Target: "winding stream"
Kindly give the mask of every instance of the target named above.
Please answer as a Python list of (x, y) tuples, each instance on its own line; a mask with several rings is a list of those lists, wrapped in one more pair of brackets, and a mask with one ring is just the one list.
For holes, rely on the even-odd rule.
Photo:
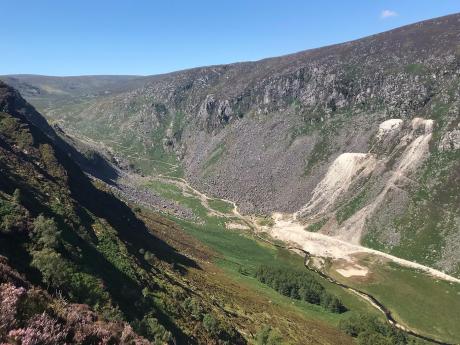
[[(390, 310), (386, 307), (378, 300), (373, 296), (366, 292), (352, 287), (340, 282), (329, 276), (323, 272), (312, 267), (308, 264), (309, 260), (312, 255), (304, 249), (293, 246), (284, 246), (273, 242), (261, 236), (255, 231), (254, 232), (256, 237), (277, 247), (289, 250), (293, 250), (304, 254), (304, 266), (309, 270), (319, 275), (326, 280), (351, 292), (360, 297), (382, 313), (386, 318), (388, 323), (395, 328), (411, 336), (440, 345), (456, 345), (456, 344), (444, 342), (418, 333), (402, 325), (395, 320)], [(195, 189), (184, 179), (180, 178), (174, 178), (183, 188), (187, 188), (193, 191), (210, 211), (222, 216), (227, 217), (226, 214), (210, 209), (210, 208), (207, 202), (210, 198), (205, 194)], [(224, 199), (219, 199), (233, 205), (233, 214), (247, 225), (254, 230), (260, 227), (251, 220), (244, 216), (238, 211), (238, 207), (235, 202)]]
[(370, 304), (384, 315), (388, 323), (393, 327), (411, 336), (440, 345), (458, 345), (456, 344), (444, 342), (418, 333), (402, 325), (395, 320), (390, 310), (374, 297), (368, 293), (345, 284), (338, 281), (321, 271), (310, 266), (308, 261), (313, 255), (309, 252), (301, 248), (295, 246), (281, 245), (259, 235), (258, 230), (262, 228), (247, 217), (243, 215), (238, 211), (238, 207), (235, 202), (229, 200), (217, 198), (211, 198), (193, 187), (183, 178), (164, 176), (159, 176), (161, 180), (164, 180), (179, 186), (184, 192), (191, 191), (199, 198), (203, 206), (207, 208), (209, 212), (217, 216), (229, 218), (228, 214), (213, 209), (208, 205), (208, 200), (218, 199), (233, 205), (233, 215), (247, 225), (252, 230), (254, 235), (259, 239), (276, 247), (303, 253), (304, 257), (304, 266), (309, 270), (319, 275), (323, 278), (332, 283), (355, 294)]
[(393, 317), (391, 311), (373, 296), (366, 292), (357, 289), (340, 282), (329, 276), (323, 272), (312, 267), (308, 263), (311, 256), (309, 252), (297, 247), (289, 246), (284, 246), (270, 241), (256, 234), (259, 239), (272, 245), (279, 248), (300, 252), (304, 253), (304, 266), (309, 270), (319, 275), (326, 280), (357, 295), (369, 303), (375, 308), (384, 314), (389, 324), (394, 327), (411, 336), (440, 345), (457, 345), (459, 344), (448, 343), (426, 336), (420, 334), (412, 330), (411, 330), (397, 322)]

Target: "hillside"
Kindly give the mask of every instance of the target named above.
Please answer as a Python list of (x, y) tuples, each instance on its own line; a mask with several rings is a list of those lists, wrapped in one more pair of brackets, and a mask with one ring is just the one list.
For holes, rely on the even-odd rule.
[[(2, 297), (7, 298), (8, 292), (13, 294), (11, 303), (19, 303), (16, 318), (14, 309), (9, 312), (12, 319), (2, 326), (0, 334), (27, 344), (28, 333), (43, 329), (42, 341), (47, 344), (59, 343), (65, 340), (77, 343), (132, 343), (148, 343), (134, 333), (133, 329), (156, 343), (170, 342), (173, 338), (182, 343), (195, 343), (198, 338), (214, 337), (203, 328), (199, 330), (188, 318), (188, 312), (181, 307), (180, 299), (184, 300), (191, 295), (181, 287), (181, 272), (196, 266), (195, 262), (185, 257), (153, 234), (153, 230), (168, 227), (166, 219), (154, 218), (152, 227), (147, 227), (129, 207), (109, 193), (96, 187), (72, 160), (47, 136), (27, 120), (32, 116), (38, 119), (39, 115), (12, 89), (0, 83), (1, 141), (1, 252), (8, 260), (2, 259), (2, 284)], [(235, 343), (244, 343), (242, 336), (229, 328)], [(184, 331), (191, 326), (196, 336), (186, 335)], [(2, 308), (7, 308), (6, 299), (2, 298)], [(67, 302), (83, 303), (88, 305), (74, 305)], [(15, 269), (26, 276), (20, 278)], [(164, 304), (173, 309), (164, 310)], [(30, 284), (38, 284), (38, 289)], [(53, 294), (49, 296), (43, 289)], [(129, 321), (132, 326), (122, 321)], [(40, 332), (36, 336), (40, 340)]]
[[(154, 234), (125, 204), (107, 192), (98, 189), (60, 149), (36, 127), (27, 121), (31, 108), (15, 108), (19, 104), (26, 104), (15, 91), (0, 84), (1, 130), (1, 208), (2, 212), (1, 253), (9, 259), (2, 261), (2, 284), (2, 297), (11, 292), (13, 300), (28, 308), (6, 325), (2, 324), (2, 338), (9, 329), (3, 327), (20, 328), (11, 337), (24, 342), (29, 333), (42, 326), (52, 334), (43, 334), (47, 344), (71, 340), (77, 343), (94, 342), (146, 343), (123, 320), (130, 321), (135, 329), (151, 340), (161, 343), (174, 339), (183, 343), (194, 343), (207, 335), (210, 342), (213, 336), (204, 329), (200, 331), (190, 320), (180, 303), (191, 295), (181, 287), (180, 272), (196, 266), (195, 262), (178, 253)], [(32, 286), (30, 281), (61, 296), (59, 300)], [(167, 227), (167, 220), (155, 218), (153, 228)], [(245, 343), (240, 335), (229, 328), (234, 343)], [(98, 314), (90, 310), (88, 306), (68, 304), (67, 301), (89, 304)], [(185, 335), (184, 328), (193, 327), (195, 336)], [(22, 272), (29, 281), (21, 278), (8, 264)], [(42, 309), (47, 313), (38, 317)], [(5, 302), (2, 298), (2, 308), (6, 308)], [(173, 309), (164, 310), (164, 304)], [(98, 318), (106, 321), (99, 325)], [(175, 321), (171, 319), (173, 312)]]
[[(302, 259), (285, 250), (269, 247), (241, 234), (220, 232), (221, 219), (198, 213), (212, 224), (218, 236), (247, 247), (247, 251), (230, 261), (231, 246), (226, 246), (227, 252), (218, 252), (198, 241), (184, 230), (187, 225), (145, 208), (128, 204), (111, 193), (109, 185), (85, 175), (73, 158), (79, 152), (60, 138), (41, 116), (15, 90), (0, 82), (0, 307), (3, 316), (0, 325), (0, 341), (15, 344), (198, 344), (244, 344), (266, 339), (280, 343), (327, 344), (352, 344), (352, 338), (338, 328), (339, 322), (365, 313), (368, 321), (360, 321), (362, 327), (370, 332), (387, 332), (388, 339), (401, 336), (404, 345), (410, 340), (376, 319), (372, 310), (352, 294), (335, 289), (322, 279), (302, 270), (303, 279), (311, 286), (306, 291), (315, 298), (294, 300), (266, 287), (252, 276), (259, 264), (268, 261), (285, 272), (300, 272)], [(213, 263), (218, 262), (234, 265), (235, 260), (244, 262), (244, 274), (237, 275)], [(350, 328), (357, 321), (349, 320)]]
[[(145, 174), (167, 172), (170, 165), (179, 164), (178, 177), (182, 174), (199, 189), (216, 196), (235, 201), (243, 212), (269, 215), (273, 212), (295, 213), (298, 219), (320, 232), (384, 251), (446, 271), (456, 276), (460, 275), (459, 222), (459, 135), (460, 14), (456, 14), (418, 23), (355, 41), (259, 61), (207, 67), (142, 78), (120, 79), (103, 77), (83, 92), (84, 84), (77, 78), (48, 78), (33, 76), (4, 77), (15, 86), (54, 123), (80, 138), (102, 142), (119, 155), (127, 158)], [(324, 188), (328, 191), (329, 199), (319, 195)], [(79, 85), (75, 91), (66, 85), (73, 82)]]

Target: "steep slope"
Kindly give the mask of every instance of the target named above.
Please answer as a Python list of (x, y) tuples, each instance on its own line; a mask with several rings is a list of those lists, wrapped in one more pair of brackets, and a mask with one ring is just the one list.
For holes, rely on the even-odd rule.
[[(127, 322), (138, 332), (154, 343), (220, 343), (227, 340), (233, 343), (246, 343), (241, 335), (227, 323), (225, 314), (204, 299), (199, 302), (201, 310), (215, 324), (211, 332), (204, 324), (189, 319), (189, 313), (182, 303), (192, 296), (191, 290), (185, 288), (181, 274), (198, 265), (154, 235), (154, 231), (163, 231), (175, 225), (158, 216), (152, 216), (149, 227), (124, 203), (105, 191), (97, 188), (64, 151), (39, 129), (27, 120), (32, 115), (38, 124), (38, 114), (12, 89), (0, 82), (0, 208), (1, 212), (0, 251), (2, 258), (1, 310), (7, 312), (9, 319), (0, 325), (0, 336), (2, 340), (20, 343), (34, 343), (53, 344), (67, 341), (71, 343), (149, 343), (134, 332)], [(80, 306), (70, 304), (66, 301), (88, 304)], [(14, 268), (24, 275), (20, 278)]]
[[(459, 275), (460, 252), (455, 244), (460, 232), (458, 194), (459, 111), (460, 35), (460, 14), (448, 16), (426, 21), (351, 42), (254, 62), (199, 68), (142, 79), (143, 86), (130, 86), (130, 90), (106, 96), (102, 95), (76, 103), (57, 102), (44, 95), (31, 98), (52, 121), (58, 121), (65, 129), (104, 143), (130, 159), (138, 168), (147, 173), (165, 173), (170, 164), (181, 164), (186, 178), (200, 189), (236, 202), (245, 213), (297, 212), (307, 223), (332, 221), (322, 231), (439, 268)], [(409, 126), (417, 118), (433, 120), (433, 128), (425, 136)], [(423, 144), (423, 153), (406, 167), (404, 156), (410, 157), (418, 144)], [(320, 188), (327, 185), (332, 201), (318, 200)], [(32, 88), (38, 83), (27, 76), (17, 78)], [(396, 177), (398, 168), (411, 171), (408, 178)], [(412, 148), (402, 141), (413, 140), (403, 135), (416, 137)], [(346, 175), (334, 175), (334, 170), (347, 171)], [(342, 177), (352, 185), (341, 184)], [(388, 183), (398, 185), (397, 189), (388, 187)], [(405, 129), (397, 131), (401, 123)]]

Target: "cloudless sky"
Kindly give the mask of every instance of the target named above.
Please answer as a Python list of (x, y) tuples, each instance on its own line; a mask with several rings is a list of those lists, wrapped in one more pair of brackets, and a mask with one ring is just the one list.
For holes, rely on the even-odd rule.
[(51, 75), (114, 74), (134, 74), (145, 75), (162, 73), (192, 67), (259, 59), (351, 40), (422, 20), (454, 13), (460, 12), (460, 0), (285, 0), (281, 1), (263, 0), (199, 0), (169, 1), (139, 0), (124, 1), (110, 0), (0, 0), (0, 74), (27, 73)]

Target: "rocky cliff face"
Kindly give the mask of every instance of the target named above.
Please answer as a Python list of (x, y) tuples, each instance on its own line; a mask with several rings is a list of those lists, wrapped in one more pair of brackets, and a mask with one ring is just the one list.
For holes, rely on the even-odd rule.
[[(107, 86), (110, 96), (98, 96), (91, 99), (76, 97), (73, 103), (54, 101), (44, 106), (43, 96), (31, 96), (30, 100), (40, 105), (49, 118), (63, 123), (64, 127), (105, 143), (128, 156), (145, 172), (156, 171), (152, 160), (182, 165), (187, 178), (200, 188), (212, 194), (236, 201), (244, 212), (269, 213), (273, 211), (294, 212), (310, 223), (315, 220), (336, 219), (321, 230), (454, 272), (459, 272), (460, 251), (453, 244), (459, 235), (458, 183), (460, 40), (460, 15), (456, 14), (419, 23), (351, 42), (254, 62), (200, 68), (141, 79), (127, 91)], [(423, 144), (423, 153), (413, 159), (412, 145)], [(327, 201), (320, 189), (337, 184)], [(429, 132), (418, 125), (432, 119)], [(427, 212), (432, 215), (429, 225), (423, 220)], [(26, 76), (20, 82), (36, 87)], [(347, 172), (346, 176), (334, 176), (335, 171)], [(374, 208), (372, 215), (361, 210)], [(350, 222), (358, 217), (360, 226)], [(396, 178), (399, 167), (405, 171)], [(388, 189), (388, 183), (398, 187)]]

